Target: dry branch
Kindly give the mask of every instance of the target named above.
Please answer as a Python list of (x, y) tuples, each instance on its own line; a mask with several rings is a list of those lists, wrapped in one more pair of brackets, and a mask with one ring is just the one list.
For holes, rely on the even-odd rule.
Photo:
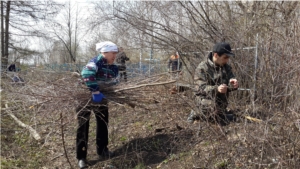
[[(29, 126), (23, 123), (14, 116), (11, 112), (18, 111), (32, 111), (34, 107), (37, 111), (34, 113), (45, 113), (45, 115), (54, 116), (61, 112), (73, 119), (75, 115), (82, 110), (77, 110), (78, 107), (85, 106), (91, 102), (91, 94), (86, 85), (79, 81), (78, 74), (73, 75), (66, 72), (64, 73), (37, 71), (33, 74), (27, 74), (28, 77), (24, 79), (35, 79), (35, 81), (27, 81), (25, 86), (15, 87), (11, 86), (8, 82), (5, 86), (7, 95), (7, 100), (13, 100), (14, 103), (19, 102), (21, 106), (13, 109), (6, 107), (5, 109), (14, 120), (21, 126), (29, 130), (30, 132), (37, 141), (40, 137), (38, 133)], [(161, 74), (134, 81), (134, 80), (124, 83), (120, 83), (117, 85), (108, 87), (104, 86), (100, 86), (101, 91), (105, 96), (107, 101), (121, 105), (127, 104), (129, 106), (133, 108), (137, 106), (146, 107), (151, 104), (163, 103), (160, 99), (155, 97), (157, 92), (153, 87), (171, 84), (176, 82), (176, 80), (170, 78), (168, 74)], [(77, 112), (73, 114), (67, 112), (73, 112), (76, 110)], [(144, 103), (147, 106), (143, 106)]]
[(128, 90), (135, 89), (143, 87), (152, 86), (162, 85), (174, 83), (177, 81), (175, 80), (171, 80), (173, 81), (164, 82), (160, 83), (146, 84), (135, 86), (130, 87), (116, 90), (113, 92), (118, 92)]
[[(36, 130), (35, 130), (30, 126), (25, 124), (21, 121), (15, 116), (11, 113), (13, 112), (7, 111), (8, 114), (16, 121), (18, 125), (22, 127), (27, 129), (27, 131), (28, 129), (30, 133), (34, 138), (34, 139), (39, 141), (41, 138), (39, 134), (38, 134)], [(8, 105), (6, 103), (5, 105), (6, 109), (8, 109)]]

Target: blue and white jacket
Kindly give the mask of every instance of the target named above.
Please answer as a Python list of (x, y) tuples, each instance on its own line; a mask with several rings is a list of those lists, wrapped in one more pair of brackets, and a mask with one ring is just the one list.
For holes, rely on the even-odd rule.
[(109, 86), (117, 84), (119, 81), (119, 73), (118, 68), (117, 66), (112, 64), (112, 65), (107, 64), (107, 60), (104, 58), (102, 54), (99, 54), (99, 55), (91, 59), (81, 72), (81, 75), (84, 81), (87, 86), (92, 92), (96, 91), (100, 91), (100, 86), (104, 85), (108, 87)]

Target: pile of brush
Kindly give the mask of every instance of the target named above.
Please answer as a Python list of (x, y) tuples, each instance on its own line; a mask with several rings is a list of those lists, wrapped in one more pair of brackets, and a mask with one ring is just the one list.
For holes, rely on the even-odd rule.
[[(50, 112), (57, 110), (69, 109), (73, 109), (82, 104), (88, 104), (91, 100), (91, 93), (85, 85), (80, 79), (80, 75), (74, 72), (60, 72), (37, 70), (33, 70), (19, 75), (25, 80), (25, 84), (12, 83), (7, 81), (3, 81), (2, 85), (6, 94), (6, 98), (12, 102), (21, 101), (24, 106), (31, 107), (43, 104), (44, 110)], [(137, 78), (133, 80), (128, 80), (128, 82), (120, 82), (119, 84), (109, 87), (99, 89), (104, 95), (107, 101), (119, 104), (126, 104), (132, 107), (142, 103), (146, 103), (148, 104), (160, 102), (160, 98), (158, 96), (161, 91), (155, 91), (155, 86), (165, 86), (167, 85), (172, 86), (176, 81), (167, 73), (162, 73), (154, 76)]]

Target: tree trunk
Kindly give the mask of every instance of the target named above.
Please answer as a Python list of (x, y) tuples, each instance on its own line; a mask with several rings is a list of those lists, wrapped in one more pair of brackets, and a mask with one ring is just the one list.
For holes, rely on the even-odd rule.
[[(5, 19), (5, 26), (4, 35), (5, 33), (4, 37), (5, 35), (4, 40), (4, 44), (2, 45), (6, 45), (4, 47), (4, 55), (2, 56), (3, 58), (2, 57), (3, 61), (2, 59), (2, 65), (8, 65), (8, 57), (9, 53), (8, 52), (9, 36), (9, 21), (10, 7), (11, 1), (7, 1), (7, 5)], [(1, 2), (2, 4), (2, 1)]]
[(3, 58), (2, 58), (4, 55), (4, 27), (3, 20), (4, 22), (3, 13), (3, 7), (4, 9), (3, 5), (3, 1), (1, 1), (1, 60), (3, 60)]

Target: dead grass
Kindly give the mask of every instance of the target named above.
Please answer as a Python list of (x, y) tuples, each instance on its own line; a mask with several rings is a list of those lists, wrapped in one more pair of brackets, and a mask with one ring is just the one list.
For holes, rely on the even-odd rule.
[[(240, 118), (238, 122), (221, 127), (204, 121), (190, 125), (185, 121), (191, 109), (187, 103), (193, 102), (183, 93), (169, 95), (170, 84), (167, 85), (151, 86), (128, 90), (115, 94), (119, 97), (126, 95), (126, 99), (110, 99), (109, 108), (110, 113), (109, 132), (109, 148), (117, 153), (115, 158), (101, 161), (97, 159), (95, 144), (95, 118), (91, 116), (89, 139), (88, 159), (91, 169), (113, 166), (119, 169), (133, 168), (137, 169), (156, 168), (172, 169), (177, 168), (216, 168), (220, 169), (227, 168), (298, 168), (300, 164), (300, 145), (299, 130), (295, 125), (295, 120), (299, 118), (299, 113), (293, 112), (283, 112), (261, 108), (256, 114), (248, 114), (263, 119), (263, 122), (259, 123)], [(75, 79), (65, 74), (38, 71), (34, 73), (29, 72), (23, 76), (27, 83), (23, 86), (13, 86), (3, 79), (2, 84), (1, 121), (1, 168), (41, 168), (45, 169), (68, 168), (77, 168), (77, 161), (75, 157), (75, 140), (77, 123), (75, 109), (84, 99), (80, 100), (76, 95), (86, 91)], [(4, 102), (8, 104), (9, 110), (23, 122), (34, 128), (42, 138), (41, 142), (34, 140), (26, 129), (20, 127), (9, 117), (4, 109)], [(141, 84), (162, 82), (169, 80), (165, 78), (156, 82), (154, 77), (148, 77), (144, 82), (140, 79), (123, 85), (119, 89)], [(128, 100), (136, 106), (128, 106)], [(240, 108), (240, 113), (246, 114), (244, 110)], [(67, 154), (63, 153), (65, 148)]]

